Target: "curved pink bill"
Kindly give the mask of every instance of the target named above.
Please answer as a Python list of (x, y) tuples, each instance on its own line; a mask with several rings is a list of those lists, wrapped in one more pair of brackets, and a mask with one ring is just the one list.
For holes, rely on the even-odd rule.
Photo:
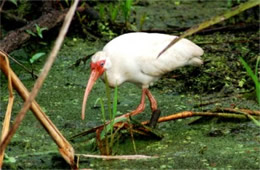
[(86, 88), (83, 100), (82, 109), (82, 113), (81, 117), (83, 121), (85, 117), (85, 112), (87, 99), (90, 92), (96, 80), (100, 77), (100, 73), (96, 70), (92, 70), (91, 74), (89, 78), (88, 83), (86, 87)]

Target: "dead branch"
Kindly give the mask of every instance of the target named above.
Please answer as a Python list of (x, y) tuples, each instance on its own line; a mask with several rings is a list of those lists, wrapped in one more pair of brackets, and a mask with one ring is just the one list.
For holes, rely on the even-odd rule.
[[(74, 150), (67, 140), (65, 139), (56, 127), (48, 117), (41, 109), (39, 105), (36, 101), (33, 101), (30, 108), (36, 117), (45, 128), (46, 130), (57, 144), (59, 148), (65, 148), (72, 153), (74, 153)], [(12, 84), (21, 97), (25, 100), (28, 98), (29, 94), (28, 90), (26, 88), (13, 71), (10, 68), (10, 73)], [(1, 69), (5, 74), (7, 77), (8, 71), (7, 66), (3, 56), (6, 55), (4, 52), (0, 51), (0, 67)], [(1, 151), (3, 146), (1, 142), (0, 151)]]
[[(29, 108), (34, 101), (34, 99), (37, 95), (37, 94), (43, 83), (56, 57), (61, 46), (68, 29), (71, 21), (72, 19), (78, 3), (78, 0), (75, 0), (73, 4), (68, 12), (66, 16), (60, 32), (58, 36), (54, 46), (43, 68), (43, 70), (40, 76), (37, 80), (31, 92), (25, 102), (23, 107), (20, 111), (14, 122), (13, 126), (1, 144), (0, 151), (2, 152), (6, 147), (10, 141), (16, 130), (18, 128), (26, 113)], [(74, 151), (72, 147), (70, 147), (69, 150), (66, 148), (59, 148), (61, 153), (64, 158), (71, 166), (75, 168), (76, 166), (74, 162)]]
[[(210, 111), (206, 112), (201, 112), (185, 111), (177, 113), (172, 114), (167, 116), (161, 117), (158, 119), (158, 123), (160, 123), (168, 121), (180, 119), (197, 116), (219, 117), (234, 119), (250, 120), (250, 116), (249, 118), (248, 115), (242, 114), (234, 114), (235, 112), (238, 113), (239, 113), (239, 111), (226, 108), (226, 112), (224, 113), (220, 113), (216, 111), (220, 111), (219, 110), (211, 112)], [(75, 138), (84, 136), (95, 132), (99, 129), (102, 129), (104, 125), (100, 125), (100, 126), (95, 127), (86, 131), (80, 133), (71, 137), (70, 139), (74, 139)], [(259, 111), (243, 109), (240, 109), (240, 111), (243, 111), (247, 113), (247, 114), (254, 115), (253, 118), (259, 120), (260, 118)], [(122, 123), (124, 128), (128, 128), (129, 126), (127, 122), (119, 122), (114, 125), (115, 128), (122, 126)], [(149, 125), (150, 121), (151, 120), (149, 120), (141, 122), (141, 124), (145, 125)], [(231, 111), (234, 113), (230, 113), (230, 112)], [(229, 113), (225, 113), (228, 112), (229, 112)]]
[(127, 160), (142, 159), (151, 159), (158, 158), (158, 156), (154, 156), (140, 155), (124, 155), (112, 156), (102, 155), (98, 155), (82, 154), (76, 154), (76, 156), (80, 156), (90, 158), (96, 158), (100, 159), (113, 160), (111, 159), (116, 160), (114, 159), (119, 160)]
[[(57, 10), (53, 8), (52, 7), (52, 1), (43, 1), (43, 5), (42, 9), (43, 11), (43, 15), (37, 19), (29, 22), (21, 18), (18, 18), (14, 16), (9, 16), (17, 20), (18, 20), (23, 23), (28, 23), (28, 24), (14, 31), (10, 31), (4, 38), (4, 39), (0, 41), (0, 49), (8, 53), (18, 48), (26, 42), (31, 38), (31, 35), (26, 32), (26, 30), (30, 30), (35, 33), (36, 33), (35, 24), (36, 24), (40, 27), (47, 27), (49, 31), (50, 30), (61, 23), (63, 20), (68, 10), (69, 9)], [(97, 19), (98, 17), (94, 15), (98, 15), (98, 13), (96, 12), (92, 12), (95, 10), (88, 5), (86, 4), (77, 8), (77, 12), (79, 12), (86, 13), (91, 16), (93, 15), (95, 16), (94, 19)], [(7, 15), (4, 11), (1, 12), (3, 12)]]
[[(7, 134), (9, 130), (11, 117), (11, 113), (14, 101), (13, 89), (12, 85), (11, 72), (8, 58), (9, 57), (5, 56), (6, 65), (7, 69), (8, 84), (9, 98), (9, 99), (5, 116), (3, 124), (1, 136), (1, 140), (0, 142), (2, 142), (7, 135)], [(3, 163), (4, 155), (5, 150), (4, 149), (1, 153), (0, 151), (0, 168), (1, 168)]]
[[(199, 112), (185, 111), (183, 112), (172, 114), (171, 115), (159, 118), (158, 122), (160, 123), (163, 122), (174, 120), (178, 119), (191, 117), (196, 116), (205, 116), (216, 117), (220, 117), (236, 119), (249, 119), (246, 115), (238, 114), (227, 113), (223, 113), (205, 112)], [(149, 122), (150, 121), (145, 121), (141, 124), (147, 125)], [(254, 116), (255, 119), (260, 119), (260, 117), (258, 116)]]
[(221, 111), (235, 113), (242, 114), (244, 114), (240, 112), (244, 112), (248, 114), (256, 115), (260, 116), (260, 111), (254, 110), (244, 109), (240, 109), (226, 108), (218, 108), (217, 111)]

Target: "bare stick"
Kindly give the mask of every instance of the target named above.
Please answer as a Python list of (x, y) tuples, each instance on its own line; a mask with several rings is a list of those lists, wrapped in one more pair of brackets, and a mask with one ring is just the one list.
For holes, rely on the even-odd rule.
[(248, 114), (256, 115), (260, 116), (260, 111), (254, 110), (244, 109), (240, 109), (226, 108), (222, 108), (224, 109), (219, 108), (219, 109), (216, 110), (227, 112), (233, 112), (234, 113), (245, 114), (241, 112), (244, 112)]
[(112, 156), (102, 155), (98, 155), (82, 154), (76, 154), (76, 156), (81, 156), (89, 158), (107, 159), (109, 160), (114, 159), (122, 159), (120, 160), (124, 159), (127, 160), (142, 159), (149, 159), (158, 158), (158, 156), (154, 156), (140, 155), (124, 155)]
[[(13, 105), (14, 100), (13, 89), (12, 85), (11, 72), (9, 64), (9, 60), (8, 60), (7, 56), (5, 56), (5, 60), (7, 64), (5, 65), (7, 65), (8, 83), (9, 99), (5, 116), (3, 124), (2, 132), (1, 137), (1, 142), (3, 141), (7, 134), (9, 130), (11, 115), (11, 113)], [(3, 161), (4, 155), (4, 150), (0, 152), (0, 168), (2, 168)]]
[[(52, 138), (59, 148), (59, 150), (62, 155), (67, 162), (70, 162), (71, 165), (73, 165), (74, 159), (74, 150), (73, 148), (67, 140), (63, 136), (52, 122), (41, 109), (38, 103), (34, 100), (31, 105), (30, 108), (33, 113), (35, 116), (40, 122), (45, 129)], [(7, 54), (0, 50), (0, 67), (2, 72), (7, 76), (8, 76), (8, 72), (10, 74), (12, 85), (23, 99), (24, 101), (28, 98), (29, 94), (29, 92), (23, 84), (12, 70), (12, 68), (8, 69), (7, 64), (5, 58), (7, 58)]]
[(14, 122), (14, 124), (9, 132), (5, 138), (1, 143), (0, 148), (0, 153), (4, 150), (10, 141), (16, 130), (19, 126), (29, 108), (37, 95), (37, 94), (43, 83), (56, 57), (61, 46), (68, 29), (78, 3), (78, 0), (75, 0), (73, 5), (71, 7), (66, 16), (60, 32), (55, 42), (55, 44), (43, 68), (43, 70), (40, 76), (37, 80), (29, 96), (26, 100), (24, 104), (22, 109), (20, 111)]
[[(249, 118), (245, 115), (240, 114), (224, 113), (220, 113), (204, 112), (198, 112), (186, 111), (182, 111), (184, 112), (175, 113), (168, 116), (160, 117), (158, 121), (160, 124), (160, 122), (164, 122), (178, 119), (191, 117), (196, 116), (204, 116), (221, 117), (227, 118), (242, 119), (247, 119)], [(143, 125), (147, 125), (149, 122), (150, 121), (146, 121), (142, 122)], [(260, 117), (255, 116), (254, 118), (259, 119)]]

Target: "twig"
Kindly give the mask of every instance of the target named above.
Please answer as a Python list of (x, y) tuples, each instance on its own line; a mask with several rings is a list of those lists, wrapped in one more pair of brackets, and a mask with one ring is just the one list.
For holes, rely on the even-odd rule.
[(140, 155), (122, 155), (114, 156), (98, 155), (82, 154), (76, 154), (76, 156), (81, 156), (85, 157), (90, 158), (105, 159), (110, 160), (114, 159), (115, 161), (115, 159), (120, 160), (125, 159), (123, 160), (128, 160), (143, 159), (151, 159), (158, 158), (158, 156), (154, 156)]
[[(12, 85), (11, 72), (8, 58), (9, 57), (5, 56), (5, 60), (7, 64), (8, 78), (8, 87), (9, 95), (9, 99), (5, 116), (4, 120), (3, 125), (1, 136), (1, 142), (3, 141), (7, 134), (9, 130), (11, 115), (11, 113), (13, 105), (14, 100), (13, 89)], [(0, 170), (2, 167), (4, 155), (4, 150), (0, 152)]]
[[(68, 29), (73, 16), (79, 0), (75, 0), (73, 5), (71, 7), (66, 16), (60, 32), (55, 42), (55, 44), (43, 68), (43, 70), (40, 76), (37, 80), (31, 92), (25, 102), (22, 109), (20, 111), (17, 116), (11, 129), (3, 141), (1, 142), (0, 153), (4, 150), (10, 141), (16, 130), (19, 126), (31, 104), (34, 100), (38, 93), (53, 63), (56, 57), (61, 46)], [(72, 161), (66, 160), (68, 163), (72, 165)], [(73, 163), (74, 165), (74, 157), (73, 159)]]
[(251, 120), (258, 126), (260, 126), (260, 122), (259, 122), (251, 115), (255, 115), (260, 116), (260, 111), (254, 111), (246, 109), (235, 109), (229, 108), (226, 108), (222, 109), (222, 110), (236, 113), (246, 115), (244, 116), (249, 117), (247, 118)]
[[(171, 114), (171, 115), (159, 118), (158, 123), (159, 121), (159, 123), (168, 121), (173, 120), (184, 118), (186, 118), (196, 116), (203, 116), (220, 117), (228, 118), (243, 119), (247, 119), (249, 118), (245, 115), (243, 115), (228, 113), (221, 113), (205, 112), (197, 112), (187, 111), (183, 111), (185, 112), (174, 113), (176, 114)], [(147, 125), (149, 122), (150, 121), (145, 121), (141, 124)], [(260, 119), (260, 117), (258, 116), (256, 116), (255, 119)]]
[[(14, 58), (11, 56), (7, 54), (7, 56), (17, 64), (22, 67), (22, 68), (28, 72), (33, 76), (36, 78), (38, 78), (38, 75), (34, 74), (32, 70), (27, 69), (24, 65), (19, 62)], [(0, 50), (2, 51), (1, 48)]]
[(229, 97), (221, 98), (216, 98), (212, 100), (209, 100), (205, 102), (197, 104), (194, 105), (193, 108), (197, 108), (209, 105), (214, 104), (218, 102), (222, 102), (228, 100), (232, 97), (234, 96), (227, 96)]
[(260, 116), (260, 111), (254, 110), (244, 109), (240, 109), (226, 108), (218, 108), (217, 111), (221, 111), (235, 113), (244, 114), (245, 113), (249, 114), (256, 115)]

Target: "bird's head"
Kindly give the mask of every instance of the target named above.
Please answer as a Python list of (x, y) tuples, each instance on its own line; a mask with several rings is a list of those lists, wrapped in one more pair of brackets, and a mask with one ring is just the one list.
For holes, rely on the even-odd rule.
[(104, 51), (99, 51), (92, 56), (90, 65), (91, 69), (91, 73), (87, 84), (83, 100), (82, 109), (82, 120), (84, 120), (85, 116), (85, 111), (87, 99), (90, 92), (95, 82), (107, 69), (111, 67), (111, 62), (107, 57)]

